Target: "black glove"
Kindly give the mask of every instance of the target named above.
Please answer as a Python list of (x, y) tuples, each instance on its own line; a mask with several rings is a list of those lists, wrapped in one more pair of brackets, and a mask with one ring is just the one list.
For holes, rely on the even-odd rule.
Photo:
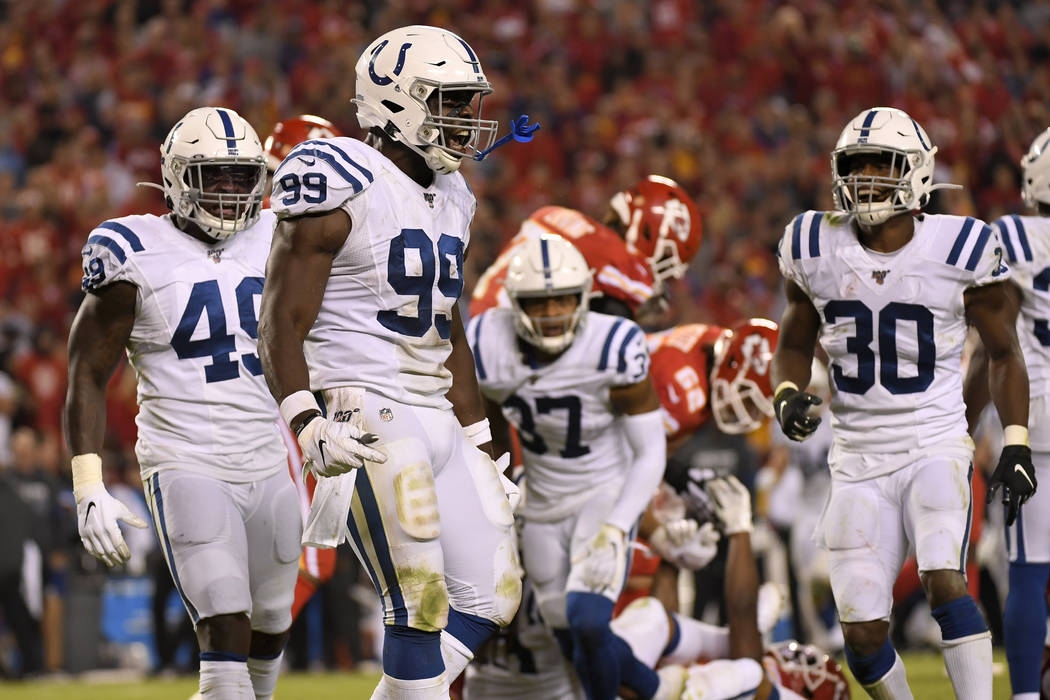
[(774, 406), (776, 417), (785, 435), (795, 441), (803, 441), (813, 433), (821, 422), (821, 418), (808, 415), (808, 409), (824, 402), (818, 396), (790, 387), (785, 387), (778, 392), (774, 399)]
[(999, 462), (988, 483), (987, 502), (990, 503), (996, 490), (1002, 486), (1002, 502), (1006, 507), (1006, 526), (1012, 525), (1016, 519), (1021, 507), (1036, 490), (1037, 484), (1030, 446), (1016, 445), (1004, 445)]

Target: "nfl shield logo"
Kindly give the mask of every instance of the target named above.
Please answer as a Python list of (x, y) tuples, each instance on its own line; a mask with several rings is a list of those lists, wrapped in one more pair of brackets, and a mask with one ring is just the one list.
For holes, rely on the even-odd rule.
[(385, 422), (389, 422), (393, 420), (393, 415), (392, 411), (388, 408), (382, 408), (379, 412), (379, 416), (381, 421)]
[(224, 249), (212, 249), (207, 252), (209, 259), (213, 262), (217, 264), (221, 262), (221, 256)]

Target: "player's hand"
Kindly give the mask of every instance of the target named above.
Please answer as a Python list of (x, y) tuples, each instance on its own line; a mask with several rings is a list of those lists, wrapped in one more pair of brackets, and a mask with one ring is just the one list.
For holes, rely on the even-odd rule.
[(751, 496), (749, 490), (734, 476), (730, 475), (708, 481), (705, 485), (705, 489), (711, 497), (716, 516), (723, 526), (723, 531), (727, 536), (743, 532), (751, 533), (752, 527)]
[(774, 399), (774, 409), (776, 417), (785, 435), (792, 440), (801, 442), (810, 436), (820, 424), (822, 418), (808, 414), (810, 407), (819, 405), (824, 402), (819, 396), (790, 387), (784, 387), (776, 395)]
[(130, 557), (130, 553), (119, 527), (118, 520), (138, 528), (146, 528), (148, 524), (135, 515), (120, 501), (110, 494), (101, 482), (84, 487), (77, 502), (77, 521), (78, 529), (83, 545), (87, 551), (110, 567), (126, 562)]
[(1021, 507), (1036, 490), (1037, 483), (1030, 446), (1022, 445), (1005, 445), (997, 466), (988, 482), (987, 495), (987, 502), (990, 503), (996, 490), (1002, 487), (1002, 502), (1006, 507), (1006, 526), (1012, 525), (1016, 519)]
[(658, 555), (678, 567), (694, 571), (704, 568), (717, 555), (717, 544), (720, 536), (713, 523), (708, 522), (701, 526), (694, 519), (679, 519), (660, 525), (648, 540)]
[(626, 534), (616, 526), (606, 523), (593, 538), (572, 561), (573, 566), (580, 566), (583, 583), (596, 593), (601, 593), (613, 586), (626, 568)]
[(306, 465), (318, 476), (328, 477), (340, 475), (354, 469), (363, 467), (365, 462), (384, 463), (388, 457), (377, 448), (369, 447), (379, 439), (377, 435), (365, 432), (349, 422), (334, 422), (320, 415), (309, 420), (298, 434), (298, 441), (303, 453)]

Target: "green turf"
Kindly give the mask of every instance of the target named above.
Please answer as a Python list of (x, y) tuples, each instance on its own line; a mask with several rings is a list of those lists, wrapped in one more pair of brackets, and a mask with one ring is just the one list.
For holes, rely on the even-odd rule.
[[(196, 690), (196, 679), (188, 677), (174, 680), (151, 680), (118, 684), (98, 684), (81, 681), (28, 683), (22, 684), (0, 683), (0, 697), (4, 700), (187, 700)], [(378, 678), (375, 674), (334, 673), (314, 674), (297, 673), (281, 676), (274, 700), (364, 700), (368, 698)], [(941, 655), (933, 653), (914, 652), (903, 654), (914, 698), (924, 700), (950, 700), (954, 697), (950, 683), (944, 671)], [(994, 700), (1008, 700), (1010, 696), (1004, 658), (1001, 652), (996, 652), (996, 670)], [(862, 700), (867, 697), (850, 677), (854, 699)]]

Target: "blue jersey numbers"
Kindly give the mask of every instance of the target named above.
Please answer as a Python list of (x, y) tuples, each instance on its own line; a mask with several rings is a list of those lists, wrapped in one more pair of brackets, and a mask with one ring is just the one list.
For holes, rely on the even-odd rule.
[[(564, 448), (558, 452), (562, 458), (572, 458), (581, 457), (590, 453), (590, 447), (581, 443), (582, 413), (582, 405), (579, 396), (569, 395), (558, 397), (543, 396), (535, 398), (535, 414), (544, 415), (563, 411), (565, 416), (565, 431)], [(548, 447), (541, 435), (537, 432), (533, 410), (528, 401), (513, 393), (505, 400), (503, 405), (518, 413), (518, 419), (515, 424), (517, 429), (520, 442), (524, 448), (536, 454), (544, 454), (548, 452)]]
[(397, 295), (416, 297), (416, 314), (404, 316), (396, 310), (380, 310), (376, 318), (385, 328), (403, 335), (421, 338), (433, 325), (441, 338), (448, 340), (451, 336), (451, 316), (433, 310), (434, 293), (438, 293), (454, 302), (459, 298), (463, 288), (462, 271), (464, 244), (461, 239), (442, 233), (435, 244), (422, 229), (405, 228), (390, 243), (387, 268), (387, 281)]
[[(218, 280), (206, 280), (193, 285), (186, 307), (170, 342), (179, 359), (210, 357), (212, 361), (204, 366), (205, 378), (208, 383), (219, 382), (237, 378), (239, 374), (238, 361), (230, 356), (237, 351), (235, 336), (227, 331), (227, 320)], [(258, 336), (258, 323), (254, 299), (262, 293), (263, 277), (245, 277), (236, 287), (235, 292), (240, 328), (254, 341)], [(239, 357), (249, 375), (258, 376), (263, 373), (260, 361), (256, 353), (242, 353)], [(203, 338), (193, 339), (194, 334), (204, 316), (209, 335)]]
[[(832, 300), (824, 308), (825, 322), (830, 325), (843, 318), (853, 318), (855, 328), (854, 334), (846, 339), (845, 350), (857, 358), (856, 376), (848, 376), (837, 362), (831, 366), (836, 388), (847, 393), (864, 394), (876, 384), (876, 362), (878, 361), (878, 382), (892, 394), (918, 393), (927, 389), (933, 381), (936, 361), (936, 349), (934, 343), (934, 317), (931, 311), (923, 306), (898, 302), (889, 303), (876, 314), (862, 302), (855, 300)], [(915, 358), (916, 376), (901, 377), (899, 367), (898, 333), (912, 332), (916, 333), (917, 353)]]

